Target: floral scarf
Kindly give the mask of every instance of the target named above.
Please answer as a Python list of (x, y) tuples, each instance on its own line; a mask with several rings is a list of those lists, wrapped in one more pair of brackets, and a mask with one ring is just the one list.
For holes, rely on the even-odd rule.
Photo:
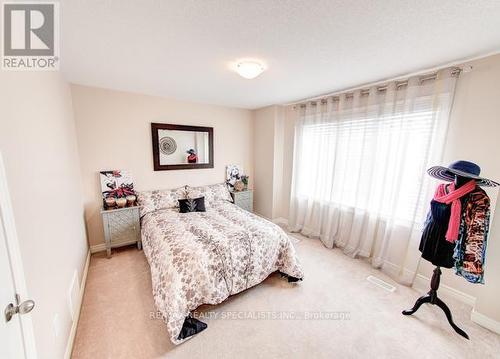
[(476, 186), (474, 190), (468, 194), (468, 197), (461, 214), (458, 239), (456, 243), (453, 257), (455, 261), (455, 270), (456, 274), (461, 276), (471, 283), (484, 283), (484, 270), (487, 240), (489, 230), (490, 210), (490, 200), (484, 190)]

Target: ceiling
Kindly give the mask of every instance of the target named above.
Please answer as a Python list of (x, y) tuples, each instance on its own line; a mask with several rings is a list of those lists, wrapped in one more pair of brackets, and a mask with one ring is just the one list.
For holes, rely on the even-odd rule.
[[(62, 27), (61, 67), (67, 79), (74, 83), (200, 102), (253, 109), (273, 104), (288, 102), (412, 72), (457, 60), (500, 50), (500, 0), (356, 0), (135, 0), (63, 0), (61, 9)], [(261, 76), (253, 80), (243, 79), (230, 69), (235, 60), (246, 59), (262, 59), (267, 69)]]

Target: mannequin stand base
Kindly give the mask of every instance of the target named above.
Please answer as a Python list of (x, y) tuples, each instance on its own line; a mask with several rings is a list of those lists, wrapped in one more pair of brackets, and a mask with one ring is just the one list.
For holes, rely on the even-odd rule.
[(447, 305), (437, 296), (437, 291), (439, 287), (440, 278), (441, 272), (440, 267), (436, 267), (433, 272), (433, 275), (431, 281), (431, 290), (425, 295), (419, 298), (415, 303), (412, 309), (402, 311), (402, 315), (411, 315), (419, 309), (422, 304), (427, 303), (431, 304), (436, 305), (441, 308), (444, 312), (451, 327), (460, 335), (469, 340), (468, 334), (456, 325), (453, 320), (451, 312)]

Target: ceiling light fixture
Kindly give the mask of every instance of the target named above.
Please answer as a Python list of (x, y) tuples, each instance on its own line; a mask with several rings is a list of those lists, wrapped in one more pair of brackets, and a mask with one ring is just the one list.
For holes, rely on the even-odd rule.
[(242, 61), (237, 64), (236, 71), (238, 74), (244, 78), (249, 79), (253, 79), (260, 75), (265, 69), (263, 65), (255, 61)]

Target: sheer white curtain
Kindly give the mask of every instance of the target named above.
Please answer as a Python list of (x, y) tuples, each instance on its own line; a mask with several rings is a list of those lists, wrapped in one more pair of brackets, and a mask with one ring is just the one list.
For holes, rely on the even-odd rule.
[(405, 86), (395, 82), (389, 83), (384, 90), (374, 87), (366, 91), (357, 91), (309, 104), (297, 110), (301, 111), (295, 129), (294, 162), (289, 221), (291, 230), (312, 237), (319, 237), (326, 247), (341, 247), (347, 255), (369, 258), (374, 266), (379, 267), (400, 281), (409, 284), (413, 281), (419, 258), (418, 245), (421, 233), (421, 227), (432, 191), (426, 169), (432, 165), (440, 163), (456, 81), (451, 68), (439, 72), (434, 79), (410, 78)]

